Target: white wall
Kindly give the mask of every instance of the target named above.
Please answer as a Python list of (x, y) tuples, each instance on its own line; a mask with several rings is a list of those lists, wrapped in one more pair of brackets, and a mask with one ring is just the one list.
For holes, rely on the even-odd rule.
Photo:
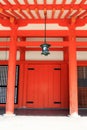
[(62, 62), (63, 58), (63, 51), (50, 51), (50, 54), (47, 56), (41, 55), (41, 51), (26, 51), (25, 55), (25, 59), (28, 60), (42, 60), (40, 61), (45, 60), (61, 60)]
[[(9, 58), (9, 51), (0, 51), (0, 60), (8, 60)], [(20, 52), (18, 50), (17, 53), (16, 60), (20, 60)]]

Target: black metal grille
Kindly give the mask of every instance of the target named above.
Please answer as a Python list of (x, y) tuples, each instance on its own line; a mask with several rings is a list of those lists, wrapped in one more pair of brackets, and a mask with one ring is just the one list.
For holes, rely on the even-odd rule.
[[(7, 84), (8, 76), (7, 78), (8, 74), (8, 66), (6, 65), (1, 65), (0, 68), (0, 104), (5, 104), (6, 102), (6, 94), (7, 88)], [(19, 71), (19, 67), (17, 64), (16, 69), (16, 75), (15, 86), (15, 90), (14, 103), (17, 104), (18, 102), (18, 83)]]
[(81, 87), (87, 87), (87, 66), (78, 66), (78, 86)]

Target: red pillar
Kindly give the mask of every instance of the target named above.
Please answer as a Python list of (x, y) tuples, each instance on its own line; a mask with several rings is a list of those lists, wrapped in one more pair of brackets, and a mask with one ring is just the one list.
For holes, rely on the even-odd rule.
[(16, 48), (17, 50), (16, 45), (16, 29), (18, 28), (12, 28), (11, 43), (10, 42), (9, 54), (8, 69), (8, 79), (7, 90), (7, 94), (6, 109), (6, 114), (13, 114), (14, 112), (14, 100), (15, 86), (15, 79), (16, 65)]
[(18, 96), (19, 105), (17, 106), (22, 107), (23, 106), (24, 94), (24, 77), (25, 67), (24, 69), (25, 65), (25, 48), (21, 48), (20, 51), (20, 69), (19, 82), (19, 95), (18, 93), (19, 97)]
[(76, 49), (75, 38), (74, 34), (75, 30), (74, 32), (74, 28), (72, 25), (70, 28), (70, 35), (69, 40), (70, 44), (69, 49), (69, 101), (70, 115), (76, 115), (77, 114), (78, 116), (78, 92), (77, 89), (78, 91), (77, 86), (77, 66), (76, 53)]

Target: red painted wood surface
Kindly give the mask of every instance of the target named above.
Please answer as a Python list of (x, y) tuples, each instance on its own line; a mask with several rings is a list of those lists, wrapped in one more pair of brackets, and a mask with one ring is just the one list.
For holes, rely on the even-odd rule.
[[(31, 107), (34, 108), (59, 108), (60, 106), (60, 101), (61, 103), (60, 96), (60, 78), (61, 70), (53, 70), (56, 69), (60, 69), (60, 65), (35, 65), (33, 66), (34, 65), (30, 66), (27, 71), (28, 75), (27, 80), (27, 96), (26, 94), (27, 98), (26, 100), (27, 102), (27, 106), (31, 108)], [(32, 102), (34, 103), (29, 103), (29, 101)], [(29, 69), (31, 69), (33, 70), (29, 70)]]
[[(68, 99), (68, 77), (67, 64), (60, 64), (57, 62), (35, 62), (36, 61), (26, 64), (25, 70), (24, 83), (25, 81), (23, 96), (23, 103), (22, 107), (24, 106), (30, 108), (68, 108), (69, 104)], [(61, 70), (54, 70), (54, 68), (61, 68)], [(29, 68), (33, 69), (34, 67), (34, 70), (28, 70)]]

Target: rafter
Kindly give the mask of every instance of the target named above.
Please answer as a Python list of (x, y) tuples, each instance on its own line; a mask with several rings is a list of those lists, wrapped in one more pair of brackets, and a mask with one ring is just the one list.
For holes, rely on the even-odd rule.
[(62, 3), (63, 4), (65, 4), (66, 0), (63, 0)]
[(7, 5), (12, 6), (12, 5), (8, 0), (4, 0), (4, 1)]
[(44, 0), (44, 5), (46, 5), (46, 0)]
[(56, 0), (53, 0), (53, 4), (56, 4)]
[(76, 1), (77, 0), (72, 0), (71, 4), (74, 4)]
[(39, 11), (36, 7), (35, 10), (35, 11), (39, 19), (41, 18)]
[(75, 17), (83, 10), (81, 9), (78, 10), (72, 15), (69, 17)]
[(68, 16), (69, 18), (69, 16), (73, 11), (73, 9), (70, 9), (66, 15), (64, 16), (65, 20)]
[(10, 14), (10, 13), (5, 11), (4, 9), (3, 12), (3, 13), (10, 18), (11, 17), (15, 17), (15, 16)]
[(22, 10), (18, 9), (18, 11), (24, 18), (28, 19), (28, 18), (24, 12)]
[(87, 11), (84, 12), (77, 17), (80, 18), (87, 14)]
[(0, 18), (4, 19), (2, 18), (9, 18), (4, 15), (0, 13)]
[(17, 17), (18, 18), (22, 18), (18, 13), (13, 10), (11, 10), (11, 13)]
[(17, 1), (19, 0), (15, 0), (13, 1), (17, 4), (15, 5), (19, 5), (21, 4)]
[(55, 8), (53, 8), (52, 13), (52, 18), (54, 18), (55, 12)]
[(37, 0), (34, 0), (34, 4), (37, 4)]
[(86, 1), (87, 0), (81, 0), (80, 4), (84, 4)]
[(62, 18), (61, 17), (64, 12), (64, 8), (62, 8), (59, 14), (58, 18)]
[(29, 5), (28, 0), (24, 0), (25, 4), (28, 5), (28, 3)]
[(35, 19), (34, 15), (30, 12), (32, 11), (28, 9), (26, 9), (27, 13), (33, 18), (31, 19)]

